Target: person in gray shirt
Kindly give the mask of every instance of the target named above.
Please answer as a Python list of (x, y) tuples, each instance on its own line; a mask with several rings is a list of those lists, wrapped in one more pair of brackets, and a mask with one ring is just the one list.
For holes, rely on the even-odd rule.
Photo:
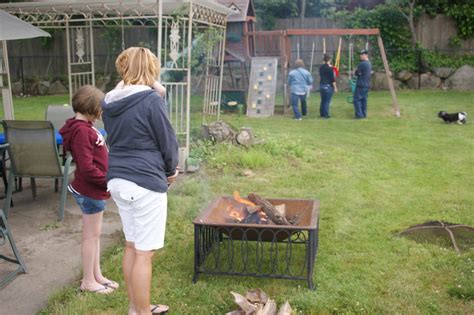
[(368, 51), (364, 49), (360, 53), (360, 62), (355, 72), (355, 75), (357, 78), (356, 86), (353, 97), (353, 101), (356, 119), (362, 119), (367, 117), (367, 101), (369, 89), (370, 88), (371, 72), (372, 67), (370, 62), (368, 58)]

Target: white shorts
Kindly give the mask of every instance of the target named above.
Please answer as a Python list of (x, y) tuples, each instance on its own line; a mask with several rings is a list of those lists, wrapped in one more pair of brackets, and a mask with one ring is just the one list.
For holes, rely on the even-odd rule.
[(108, 182), (108, 189), (118, 207), (122, 223), (126, 241), (134, 243), (136, 249), (144, 251), (156, 250), (164, 247), (164, 242), (167, 214), (167, 193), (160, 193), (149, 190), (127, 180), (115, 178)]

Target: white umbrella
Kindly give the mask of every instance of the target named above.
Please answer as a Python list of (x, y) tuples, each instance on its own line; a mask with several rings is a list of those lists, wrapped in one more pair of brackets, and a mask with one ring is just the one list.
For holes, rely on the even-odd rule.
[[(8, 61), (7, 45), (6, 41), (9, 40), (23, 39), (39, 37), (51, 36), (50, 34), (0, 9), (0, 39), (2, 42), (2, 46), (1, 46), (3, 53), (0, 53), (0, 87), (2, 91), (4, 114), (4, 119), (14, 119), (12, 101), (11, 86)], [(4, 87), (2, 75), (7, 75), (7, 85)]]

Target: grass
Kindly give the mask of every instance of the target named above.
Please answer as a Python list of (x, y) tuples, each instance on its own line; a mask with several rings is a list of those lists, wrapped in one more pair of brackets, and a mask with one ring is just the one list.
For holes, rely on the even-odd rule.
[[(235, 309), (230, 290), (242, 293), (251, 288), (260, 287), (280, 304), (287, 299), (300, 314), (338, 313), (463, 314), (474, 313), (474, 253), (472, 249), (458, 257), (453, 250), (429, 244), (418, 244), (395, 234), (411, 225), (431, 220), (440, 220), (473, 226), (474, 186), (474, 124), (461, 125), (445, 125), (435, 116), (439, 110), (474, 112), (474, 92), (400, 92), (398, 96), (402, 111), (402, 118), (394, 118), (391, 112), (389, 93), (374, 92), (369, 94), (369, 120), (352, 121), (353, 108), (345, 102), (345, 94), (337, 95), (331, 107), (331, 120), (315, 120), (318, 95), (311, 95), (309, 117), (302, 121), (293, 121), (289, 115), (260, 119), (250, 119), (244, 116), (225, 114), (222, 118), (237, 127), (249, 126), (264, 144), (247, 149), (224, 144), (213, 146), (203, 141), (195, 141), (191, 152), (193, 159), (205, 161), (200, 172), (187, 176), (170, 191), (166, 247), (154, 255), (152, 301), (170, 304), (173, 314), (222, 314)], [(319, 199), (321, 203), (319, 249), (314, 275), (317, 291), (309, 291), (304, 282), (247, 278), (202, 276), (196, 284), (191, 283), (193, 272), (193, 219), (213, 197), (230, 194), (237, 189), (244, 195), (252, 191), (270, 197)], [(76, 283), (58, 292), (40, 314), (114, 314), (127, 312), (127, 300), (121, 273), (122, 246), (108, 249), (103, 261), (105, 275), (120, 281), (122, 288), (108, 297), (78, 293)], [(193, 97), (192, 135), (198, 135), (200, 98)], [(30, 107), (16, 99), (17, 118), (33, 116)], [(244, 169), (251, 169), (257, 176), (249, 177), (241, 176)], [(29, 98), (36, 104), (35, 111), (42, 106), (42, 98)], [(49, 101), (64, 102), (60, 98)]]

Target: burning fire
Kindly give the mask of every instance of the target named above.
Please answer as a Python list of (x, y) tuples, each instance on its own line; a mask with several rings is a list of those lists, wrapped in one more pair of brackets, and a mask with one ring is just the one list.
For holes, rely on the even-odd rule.
[(234, 210), (230, 210), (229, 215), (231, 217), (236, 220), (236, 221), (240, 223), (244, 218), (240, 213)]
[(252, 202), (247, 199), (241, 197), (239, 191), (234, 191), (233, 196), (235, 201), (242, 205), (244, 207), (238, 207), (230, 205), (227, 206), (227, 210), (230, 217), (237, 223), (252, 223), (269, 224), (269, 219), (267, 215), (261, 208), (257, 206)]
[(241, 197), (239, 192), (238, 191), (234, 191), (233, 196), (236, 201), (243, 204), (250, 206), (256, 206), (255, 204), (247, 199), (245, 199)]
[(268, 223), (268, 217), (266, 213), (262, 211), (259, 211), (258, 215), (259, 214), (260, 221), (263, 223)]

